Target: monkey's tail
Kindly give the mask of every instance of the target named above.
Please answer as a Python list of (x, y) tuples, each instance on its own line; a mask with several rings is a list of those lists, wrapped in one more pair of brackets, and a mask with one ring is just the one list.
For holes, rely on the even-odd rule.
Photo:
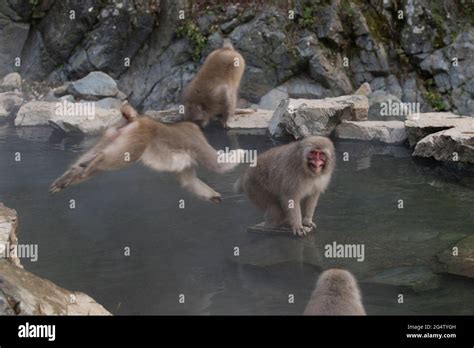
[(222, 48), (232, 49), (233, 51), (234, 47), (234, 45), (233, 47), (231, 40), (227, 38), (226, 37), (223, 41), (223, 45)]

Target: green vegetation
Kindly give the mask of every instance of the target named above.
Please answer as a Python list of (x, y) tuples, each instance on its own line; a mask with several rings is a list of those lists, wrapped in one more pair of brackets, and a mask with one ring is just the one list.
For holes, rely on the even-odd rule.
[[(439, 92), (435, 91), (427, 91), (425, 95), (425, 97), (428, 102), (435, 111), (446, 111), (448, 110), (448, 106), (447, 106)], [(429, 84), (428, 80), (426, 84)]]
[(198, 27), (194, 23), (190, 21), (186, 21), (185, 23), (177, 27), (176, 31), (177, 37), (183, 37), (187, 38), (192, 42), (194, 46), (193, 59), (199, 60), (202, 54), (202, 51), (207, 41), (207, 39), (201, 32)]
[(315, 15), (313, 7), (309, 4), (305, 3), (302, 10), (302, 14), (301, 18), (298, 19), (298, 24), (303, 28), (311, 28), (315, 23)]

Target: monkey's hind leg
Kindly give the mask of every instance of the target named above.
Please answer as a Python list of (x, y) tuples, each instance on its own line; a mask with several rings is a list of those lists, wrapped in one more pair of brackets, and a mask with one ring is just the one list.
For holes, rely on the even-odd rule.
[(280, 204), (272, 203), (267, 206), (265, 213), (265, 220), (264, 224), (266, 228), (280, 228), (284, 226), (286, 227), (285, 224), (285, 215), (282, 209), (279, 205)]
[(226, 90), (225, 88), (224, 96), (225, 100), (224, 105), (224, 109), (220, 119), (221, 124), (225, 130), (229, 128), (227, 124), (229, 118), (233, 116), (235, 113), (236, 106), (237, 102), (237, 94), (234, 88), (230, 87), (229, 86)]
[(51, 185), (49, 191), (50, 194), (54, 194), (71, 185), (79, 183), (87, 179), (94, 174), (97, 170), (98, 164), (102, 161), (104, 156), (102, 152), (89, 159), (88, 160), (74, 165), (60, 177), (55, 180)]
[(190, 167), (178, 173), (177, 177), (181, 187), (197, 196), (198, 198), (209, 201), (215, 203), (219, 203), (222, 201), (221, 196), (218, 192), (215, 191), (199, 179), (196, 175), (195, 169)]

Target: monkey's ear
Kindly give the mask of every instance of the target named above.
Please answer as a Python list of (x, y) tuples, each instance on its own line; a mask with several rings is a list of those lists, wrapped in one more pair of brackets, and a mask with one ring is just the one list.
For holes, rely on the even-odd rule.
[(131, 122), (132, 121), (136, 120), (138, 118), (138, 114), (136, 110), (129, 104), (126, 101), (121, 107), (121, 109), (120, 110), (124, 118)]

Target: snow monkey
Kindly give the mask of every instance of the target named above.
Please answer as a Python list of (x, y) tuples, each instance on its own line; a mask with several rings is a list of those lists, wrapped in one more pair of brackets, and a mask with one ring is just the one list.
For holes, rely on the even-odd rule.
[(216, 203), (221, 201), (221, 195), (208, 186), (196, 176), (196, 168), (199, 164), (214, 172), (221, 173), (231, 170), (240, 162), (243, 155), (243, 150), (236, 150), (238, 160), (233, 163), (218, 163), (218, 153), (208, 142), (198, 126), (189, 122), (184, 122), (173, 124), (166, 124), (158, 122), (146, 117), (139, 117), (136, 111), (126, 103), (121, 109), (123, 119), (116, 125), (108, 129), (96, 145), (82, 156), (60, 177), (53, 182), (50, 188), (50, 194), (55, 193), (68, 186), (82, 182), (100, 171), (115, 170), (127, 167), (137, 160), (141, 160), (143, 164), (157, 171), (174, 173), (182, 187), (201, 199)]
[(361, 296), (357, 281), (352, 274), (348, 271), (340, 269), (330, 269), (323, 272), (320, 276), (317, 282), (314, 290), (304, 312), (305, 315), (367, 315), (362, 304)]
[(258, 156), (256, 166), (247, 169), (236, 184), (236, 191), (245, 193), (256, 206), (265, 212), (265, 227), (274, 228), (289, 226), (295, 235), (302, 236), (316, 227), (313, 218), (320, 194), (325, 191), (330, 181), (335, 165), (335, 151), (332, 143), (327, 137), (311, 136), (300, 141), (273, 148)]
[(241, 54), (235, 50), (229, 39), (225, 39), (222, 47), (213, 51), (206, 59), (195, 77), (185, 89), (183, 93), (183, 101), (185, 109), (185, 119), (196, 122), (202, 126), (206, 126), (213, 117), (219, 117), (223, 127), (227, 129), (227, 122), (228, 118), (234, 115), (238, 96), (238, 90), (245, 66), (245, 61)]

